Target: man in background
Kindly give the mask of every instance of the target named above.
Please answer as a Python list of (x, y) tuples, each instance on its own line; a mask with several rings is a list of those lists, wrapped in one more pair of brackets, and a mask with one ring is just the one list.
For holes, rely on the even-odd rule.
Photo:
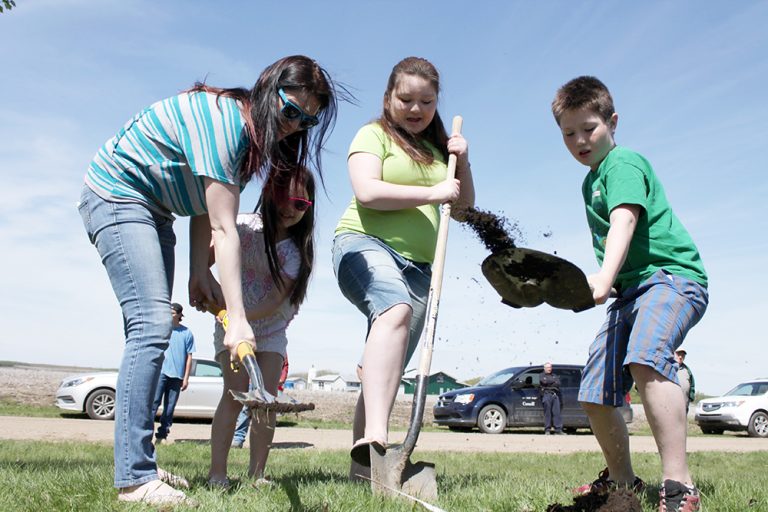
[(686, 413), (688, 412), (690, 404), (695, 398), (695, 379), (689, 367), (684, 363), (687, 353), (684, 349), (678, 349), (675, 353), (675, 358), (679, 366), (677, 376), (682, 391), (686, 399)]
[(552, 364), (548, 361), (544, 366), (544, 372), (540, 377), (540, 393), (544, 410), (544, 421), (545, 435), (555, 434), (556, 435), (563, 435), (562, 426), (560, 391), (560, 378), (552, 370)]
[(180, 393), (187, 389), (191, 365), (192, 354), (195, 350), (194, 338), (190, 330), (180, 323), (183, 316), (183, 307), (177, 303), (172, 303), (171, 309), (173, 328), (168, 347), (164, 354), (164, 360), (159, 379), (153, 405), (153, 417), (155, 417), (162, 401), (163, 410), (155, 437), (157, 443), (163, 442), (167, 438), (173, 419), (173, 415)]

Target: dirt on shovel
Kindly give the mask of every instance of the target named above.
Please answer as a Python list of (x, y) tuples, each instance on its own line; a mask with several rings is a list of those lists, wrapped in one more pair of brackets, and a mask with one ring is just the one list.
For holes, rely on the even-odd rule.
[(582, 270), (572, 263), (557, 256), (532, 249), (517, 247), (514, 234), (520, 235), (520, 231), (516, 223), (507, 229), (507, 220), (493, 213), (473, 208), (460, 211), (459, 219), (472, 229), (491, 253), (481, 264), (483, 275), (500, 295), (503, 303), (515, 308), (535, 307), (545, 302), (552, 307), (580, 312), (595, 306), (587, 279)]

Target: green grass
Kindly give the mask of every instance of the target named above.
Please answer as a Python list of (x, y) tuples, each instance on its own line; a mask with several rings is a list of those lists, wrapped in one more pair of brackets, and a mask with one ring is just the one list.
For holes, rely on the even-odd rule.
[(84, 414), (70, 413), (66, 412), (53, 405), (33, 405), (20, 403), (13, 399), (8, 397), (0, 397), (0, 416), (19, 416), (42, 417), (53, 417), (57, 418), (62, 417), (74, 418), (79, 417), (88, 417)]
[[(423, 510), (404, 500), (372, 496), (367, 485), (347, 482), (348, 456), (347, 451), (318, 451), (311, 449), (274, 449), (270, 458), (268, 472), (276, 484), (270, 488), (253, 489), (245, 477), (248, 453), (244, 450), (233, 450), (230, 459), (230, 478), (239, 479), (239, 485), (227, 493), (205, 487), (209, 456), (208, 444), (188, 442), (158, 447), (158, 458), (163, 468), (191, 479), (192, 488), (188, 493), (200, 504), (196, 510), (215, 511), (289, 511), (293, 512), (362, 511), (374, 510), (378, 512)], [(463, 454), (442, 453), (418, 453), (414, 460), (422, 458), (437, 463), (439, 496), (435, 504), (450, 512), (467, 511), (544, 511), (551, 502), (570, 503), (570, 487), (592, 480), (603, 464), (600, 454), (545, 455), (525, 454)], [(17, 511), (135, 511), (156, 509), (139, 505), (127, 506), (116, 501), (116, 492), (112, 487), (112, 447), (105, 444), (2, 441), (0, 448), (0, 510)], [(694, 453), (689, 460), (708, 511), (722, 512), (768, 511), (768, 474), (766, 470), (765, 452), (744, 454)], [(656, 511), (660, 469), (657, 455), (639, 453), (634, 459), (636, 472), (645, 478), (650, 487), (642, 499), (644, 511)]]

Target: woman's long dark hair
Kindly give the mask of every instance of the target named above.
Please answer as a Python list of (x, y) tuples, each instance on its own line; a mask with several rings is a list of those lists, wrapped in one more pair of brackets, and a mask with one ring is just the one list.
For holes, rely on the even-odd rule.
[(288, 228), (288, 236), (298, 247), (301, 261), (298, 274), (290, 298), (291, 305), (299, 306), (305, 299), (314, 261), (314, 250), (315, 198), (316, 186), (314, 178), (311, 172), (305, 170), (303, 182), (298, 173), (292, 177), (284, 173), (272, 174), (263, 187), (261, 198), (256, 208), (262, 217), (266, 253), (271, 276), (278, 287), (283, 290), (284, 283), (280, 270), (276, 246), (276, 241), (279, 219), (278, 206), (288, 199), (292, 184), (298, 185), (303, 183), (307, 193), (307, 197), (313, 204), (305, 212), (300, 222)]
[(422, 142), (428, 142), (440, 151), (446, 164), (448, 160), (447, 142), (448, 137), (443, 123), (437, 109), (430, 124), (419, 134), (412, 134), (400, 127), (391, 116), (390, 109), (391, 100), (399, 77), (403, 75), (415, 75), (428, 81), (434, 88), (438, 96), (440, 91), (439, 74), (434, 65), (425, 59), (417, 57), (408, 57), (395, 64), (389, 77), (383, 101), (383, 112), (378, 121), (384, 131), (417, 163), (430, 166), (434, 160), (433, 152)]
[[(326, 71), (313, 60), (305, 56), (298, 55), (283, 58), (268, 66), (261, 74), (252, 89), (236, 88), (217, 88), (199, 82), (187, 92), (206, 92), (235, 99), (241, 103), (250, 142), (249, 148), (239, 173), (240, 181), (246, 184), (253, 176), (262, 177), (268, 170), (270, 174), (295, 174), (303, 181), (303, 174), (313, 169), (323, 183), (321, 167), (321, 152), (335, 123), (338, 109), (337, 98), (337, 86)], [(279, 131), (281, 119), (279, 91), (281, 87), (287, 92), (303, 91), (317, 99), (320, 107), (318, 114), (319, 124), (311, 129), (299, 131), (279, 140)], [(342, 98), (352, 97), (341, 85)]]

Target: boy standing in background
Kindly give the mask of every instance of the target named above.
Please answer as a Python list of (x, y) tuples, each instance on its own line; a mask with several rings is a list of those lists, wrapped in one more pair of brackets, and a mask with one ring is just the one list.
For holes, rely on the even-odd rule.
[(552, 104), (552, 110), (567, 148), (575, 159), (589, 168), (582, 189), (594, 250), (601, 267), (599, 272), (588, 277), (596, 304), (604, 304), (614, 291), (617, 298), (608, 308), (607, 319), (591, 345), (579, 392), (579, 400), (589, 417), (592, 429), (601, 447), (607, 466), (593, 483), (579, 488), (580, 492), (604, 493), (620, 485), (640, 491), (645, 485), (634, 473), (631, 462), (628, 432), (618, 409), (632, 384), (636, 383), (661, 458), (663, 478), (660, 494), (660, 511), (700, 511), (700, 498), (687, 466), (685, 401), (679, 387), (674, 350), (682, 344), (686, 333), (702, 318), (708, 303), (707, 276), (697, 249), (690, 236), (670, 208), (663, 189), (648, 161), (639, 154), (615, 144), (614, 137), (618, 119), (608, 88), (595, 77), (581, 76), (568, 82), (559, 89)]
[(160, 420), (160, 424), (155, 435), (156, 443), (160, 443), (166, 440), (173, 422), (173, 415), (180, 393), (187, 390), (192, 360), (192, 354), (195, 350), (194, 338), (190, 330), (181, 324), (183, 316), (183, 307), (177, 303), (171, 303), (172, 331), (168, 347), (164, 353), (164, 359), (153, 405), (153, 419), (162, 404), (163, 410)]

